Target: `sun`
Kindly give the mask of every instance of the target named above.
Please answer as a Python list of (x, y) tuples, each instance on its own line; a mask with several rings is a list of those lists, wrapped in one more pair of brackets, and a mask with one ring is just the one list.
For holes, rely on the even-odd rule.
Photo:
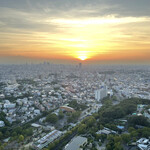
[(74, 58), (84, 61), (91, 58), (90, 53), (90, 51), (86, 51), (82, 50), (83, 51), (79, 50), (78, 51), (76, 50), (73, 56), (74, 56)]
[(86, 60), (87, 58), (87, 56), (79, 56), (78, 58), (81, 60)]

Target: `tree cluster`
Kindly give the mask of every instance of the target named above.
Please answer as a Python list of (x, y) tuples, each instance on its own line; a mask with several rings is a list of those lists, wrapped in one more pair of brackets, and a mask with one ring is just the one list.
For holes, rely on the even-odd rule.
[(86, 109), (88, 107), (84, 104), (80, 104), (76, 102), (78, 101), (75, 100), (73, 100), (69, 102), (69, 106), (73, 108), (78, 111), (80, 111)]
[(58, 120), (58, 118), (56, 114), (49, 113), (51, 114), (47, 115), (46, 120), (46, 122), (49, 122), (55, 124)]
[(69, 115), (67, 122), (70, 123), (75, 123), (78, 119), (80, 116), (81, 112), (79, 111), (75, 111), (77, 112), (74, 112), (70, 114)]

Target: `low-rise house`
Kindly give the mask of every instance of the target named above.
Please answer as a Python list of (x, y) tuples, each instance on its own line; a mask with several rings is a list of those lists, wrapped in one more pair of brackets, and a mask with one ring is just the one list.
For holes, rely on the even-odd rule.
[(2, 99), (6, 97), (5, 96), (4, 94), (0, 94), (0, 98)]
[(4, 106), (4, 108), (10, 109), (14, 109), (16, 106), (16, 104), (14, 103), (5, 103)]
[(40, 115), (41, 113), (39, 109), (35, 109), (34, 112), (35, 115)]
[(48, 144), (52, 142), (56, 139), (62, 135), (62, 132), (57, 130), (54, 130), (52, 131), (37, 141), (33, 144), (33, 146), (35, 149), (40, 150), (47, 146)]
[(146, 107), (144, 106), (148, 106), (146, 105), (139, 104), (138, 106), (137, 104), (137, 111), (140, 112)]
[(139, 139), (136, 143), (137, 143), (137, 147), (141, 150), (150, 150), (150, 140), (145, 138), (143, 138)]
[(81, 146), (85, 146), (87, 143), (87, 138), (79, 136), (75, 137), (70, 141), (72, 142), (70, 142), (65, 146), (64, 150), (82, 150)]
[(44, 118), (40, 118), (39, 121), (41, 123), (43, 123), (46, 118), (47, 117), (42, 117)]
[(41, 125), (34, 123), (32, 123), (31, 126), (36, 128), (40, 128), (41, 126)]
[(10, 122), (8, 123), (12, 123), (16, 121), (16, 118), (12, 117), (13, 116), (9, 116), (5, 118)]
[(0, 121), (0, 127), (4, 127), (5, 125), (4, 121)]
[(97, 131), (96, 134), (107, 134), (105, 135), (112, 134), (117, 134), (117, 132), (112, 130), (108, 128), (103, 127), (105, 128), (104, 129)]

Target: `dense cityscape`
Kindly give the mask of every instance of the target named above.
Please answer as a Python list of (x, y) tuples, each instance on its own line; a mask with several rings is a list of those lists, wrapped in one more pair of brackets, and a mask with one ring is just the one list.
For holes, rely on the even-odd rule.
[(66, 65), (52, 64), (48, 62), (38, 64), (8, 65), (0, 65), (0, 149), (15, 149), (59, 150), (75, 150), (79, 149), (88, 150), (124, 150), (134, 150), (138, 149), (143, 150), (150, 150), (150, 94), (150, 69), (149, 65), (88, 65), (80, 63), (76, 65)]
[(0, 150), (150, 150), (150, 0), (0, 0)]

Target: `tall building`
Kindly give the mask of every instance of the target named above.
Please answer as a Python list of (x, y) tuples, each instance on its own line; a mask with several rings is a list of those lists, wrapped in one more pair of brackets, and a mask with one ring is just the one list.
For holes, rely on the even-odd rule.
[(96, 90), (95, 91), (95, 99), (98, 101), (102, 100), (103, 98), (107, 96), (107, 86), (102, 86), (100, 89)]
[(82, 63), (79, 63), (79, 69), (83, 68), (82, 67)]

